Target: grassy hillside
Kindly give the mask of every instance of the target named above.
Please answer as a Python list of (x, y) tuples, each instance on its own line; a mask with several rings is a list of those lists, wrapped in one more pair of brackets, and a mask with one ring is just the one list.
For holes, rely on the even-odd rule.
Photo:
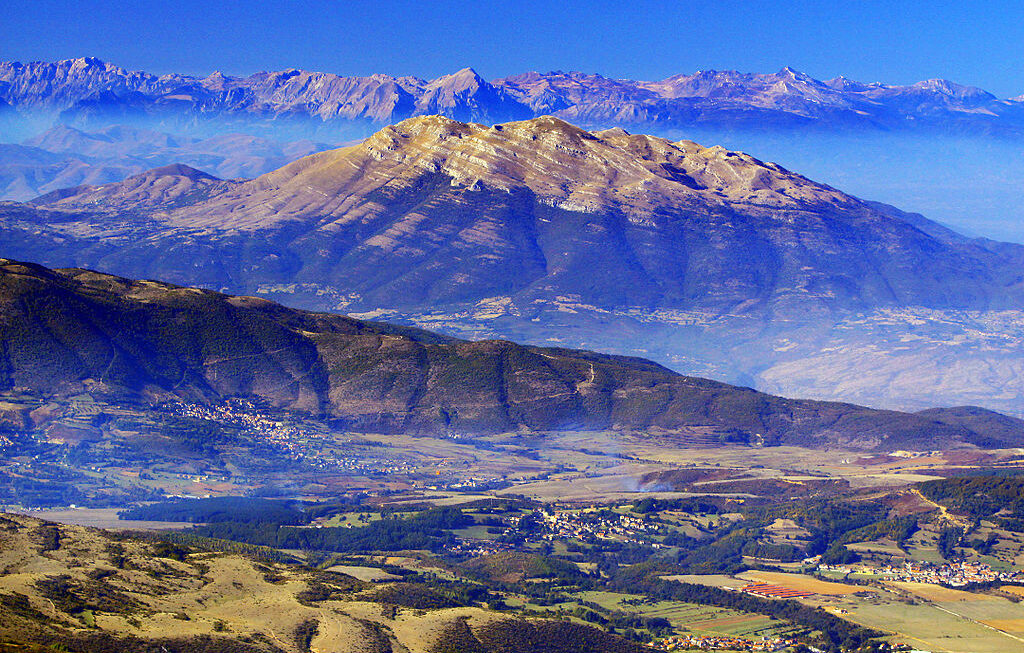
[(555, 621), (527, 620), (450, 600), (444, 608), (402, 607), (412, 592), (402, 584), (373, 588), (346, 575), (232, 553), (232, 544), (212, 542), (198, 547), (119, 535), (93, 529), (52, 524), (24, 516), (0, 515), (0, 651), (66, 651), (89, 653), (132, 650), (147, 653), (273, 653), (343, 652), (380, 653), (395, 650), (423, 653), (478, 650), (517, 653), (578, 651), (581, 644), (594, 653), (638, 653), (642, 647), (593, 628)]

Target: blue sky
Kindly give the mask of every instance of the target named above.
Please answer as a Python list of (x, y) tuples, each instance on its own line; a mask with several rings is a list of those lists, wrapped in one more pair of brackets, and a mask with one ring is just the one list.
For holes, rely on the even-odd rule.
[(470, 65), (488, 79), (529, 70), (579, 70), (619, 77), (658, 79), (676, 73), (715, 68), (769, 73), (788, 65), (822, 79), (842, 75), (858, 80), (907, 83), (936, 76), (982, 87), (1002, 97), (1024, 94), (1024, 2), (978, 2), (849, 0), (845, 2), (703, 0), (512, 2), (354, 0), (346, 2), (268, 0), (259, 2), (177, 0), (173, 2), (127, 1), (5, 0), (0, 22), (0, 59), (27, 61), (93, 55), (131, 69), (204, 74), (218, 69), (231, 75), (293, 67), (352, 74), (388, 73), (433, 77)]

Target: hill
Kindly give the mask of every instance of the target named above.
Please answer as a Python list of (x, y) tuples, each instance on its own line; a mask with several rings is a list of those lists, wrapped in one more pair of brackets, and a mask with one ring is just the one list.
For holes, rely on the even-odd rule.
[[(327, 145), (305, 139), (287, 142), (240, 133), (221, 133), (206, 138), (117, 125), (113, 125), (87, 132), (61, 123), (16, 144), (0, 145), (0, 198), (24, 201), (40, 195), (78, 185), (115, 182), (156, 167), (181, 164), (203, 169), (225, 179), (243, 177), (250, 178), (277, 168), (303, 155), (326, 149)], [(0, 141), (12, 140), (0, 126)]]
[(608, 429), (707, 434), (724, 442), (865, 448), (932, 448), (978, 443), (1016, 446), (1024, 435), (1024, 422), (1009, 418), (998, 421), (992, 435), (971, 425), (988, 426), (992, 420), (943, 422), (930, 417), (823, 402), (789, 400), (699, 378), (681, 376), (647, 360), (564, 349), (527, 347), (504, 341), (468, 342), (404, 327), (289, 309), (263, 299), (233, 296), (150, 281), (134, 281), (80, 269), (51, 270), (5, 259), (0, 267), (0, 390), (30, 389), (52, 397), (72, 397), (84, 392), (115, 402), (151, 403), (180, 399), (211, 404), (232, 397), (256, 397), (278, 407), (333, 419), (354, 430), (427, 432), (487, 433), (517, 430)]
[(576, 652), (582, 644), (595, 653), (639, 653), (643, 647), (595, 628), (551, 620), (522, 618), (473, 606), (410, 610), (377, 597), (382, 591), (367, 591), (364, 584), (344, 575), (278, 561), (243, 554), (244, 546), (195, 538), (195, 546), (45, 522), (25, 516), (2, 514), (0, 520), (0, 651), (65, 651), (93, 653), (127, 650), (158, 653), (295, 653), (349, 651), (377, 653), (394, 650), (427, 653), (454, 650), (493, 650), (500, 641), (502, 650), (511, 653), (534, 651), (542, 639), (548, 653)]

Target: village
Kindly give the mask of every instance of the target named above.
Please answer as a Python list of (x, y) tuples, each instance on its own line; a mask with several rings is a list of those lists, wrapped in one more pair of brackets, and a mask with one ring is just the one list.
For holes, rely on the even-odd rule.
[(634, 543), (644, 543), (659, 549), (661, 544), (651, 542), (639, 535), (649, 533), (657, 529), (642, 518), (629, 515), (608, 516), (602, 513), (574, 510), (544, 510), (543, 515), (543, 523), (547, 530), (541, 538), (550, 541), (562, 540), (566, 538), (615, 540)]
[(384, 476), (416, 473), (418, 467), (406, 461), (372, 456), (339, 456), (332, 451), (335, 441), (327, 435), (314, 430), (286, 424), (266, 417), (250, 400), (233, 398), (221, 404), (206, 406), (177, 402), (164, 405), (164, 409), (177, 416), (214, 421), (237, 427), (258, 438), (260, 442), (274, 448), (291, 460), (321, 471), (341, 471), (370, 476)]
[(261, 436), (262, 441), (277, 447), (298, 459), (306, 456), (311, 445), (319, 444), (323, 438), (319, 434), (272, 420), (259, 413), (256, 407), (251, 401), (236, 398), (229, 399), (223, 403), (205, 406), (180, 402), (165, 404), (164, 409), (173, 415), (217, 422), (237, 427), (250, 434)]
[(1006, 582), (1022, 582), (1024, 575), (1021, 571), (1001, 572), (993, 570), (989, 564), (959, 561), (938, 565), (930, 563), (909, 561), (901, 565), (887, 565), (880, 567), (873, 567), (865, 565), (847, 565), (841, 566), (819, 565), (817, 569), (826, 572), (867, 574), (884, 577), (891, 580), (935, 584), (956, 587), (999, 581)]
[(656, 640), (647, 645), (652, 648), (663, 651), (720, 650), (755, 651), (780, 651), (795, 646), (798, 642), (794, 639), (771, 637), (760, 639), (750, 639), (733, 636), (708, 636), (688, 634), (671, 636)]

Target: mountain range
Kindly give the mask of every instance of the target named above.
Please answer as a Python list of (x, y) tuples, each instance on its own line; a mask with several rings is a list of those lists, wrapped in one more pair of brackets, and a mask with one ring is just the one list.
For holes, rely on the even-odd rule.
[(1023, 246), (964, 237), (919, 215), (857, 198), (747, 154), (612, 129), (590, 132), (550, 116), (489, 127), (428, 115), (385, 128), (358, 145), (314, 154), (250, 181), (222, 180), (184, 165), (156, 169), (115, 184), (64, 189), (23, 204), (0, 204), (0, 229), (8, 256), (55, 266), (85, 266), (131, 277), (156, 278), (228, 292), (265, 295), (295, 306), (396, 320), (471, 338), (504, 338), (537, 344), (580, 347), (653, 358), (675, 369), (791, 395), (855, 401), (912, 410), (943, 404), (974, 404), (1019, 414), (1023, 394), (1021, 312), (1024, 303)]
[(770, 74), (712, 71), (676, 75), (660, 81), (638, 81), (577, 72), (526, 73), (488, 81), (469, 68), (431, 80), (382, 74), (356, 77), (293, 69), (235, 77), (214, 73), (206, 77), (129, 71), (91, 57), (54, 62), (0, 63), (0, 198), (21, 201), (71, 185), (113, 182), (154, 167), (181, 162), (223, 178), (254, 177), (273, 170), (297, 156), (357, 142), (385, 126), (418, 115), (438, 115), (489, 125), (550, 114), (589, 129), (623, 128), (675, 139), (688, 139), (750, 152), (862, 196), (911, 209), (981, 234), (1024, 243), (1022, 211), (1016, 193), (1024, 173), (1018, 154), (1023, 115), (1021, 98), (1001, 99), (985, 91), (944, 80), (928, 80), (908, 85), (857, 82), (840, 77), (822, 81), (788, 68)]
[(470, 67), (432, 80), (380, 74), (356, 77), (293, 69), (234, 77), (215, 72), (206, 77), (129, 71), (91, 57), (53, 62), (0, 62), (0, 99), (11, 112), (24, 115), (59, 114), (62, 122), (74, 126), (106, 126), (151, 120), (153, 124), (229, 124), (234, 121), (276, 123), (311, 119), (327, 127), (323, 133), (355, 134), (346, 124), (383, 125), (419, 115), (441, 114), (458, 120), (494, 123), (552, 114), (585, 126), (616, 125), (637, 128), (682, 128), (705, 122), (742, 125), (805, 127), (821, 124), (830, 128), (915, 129), (939, 126), (1019, 134), (1024, 115), (1022, 98), (1000, 99), (980, 89), (935, 78), (905, 86), (858, 82), (840, 77), (822, 82), (789, 67), (768, 75), (713, 70), (674, 75), (658, 82), (617, 79), (577, 72), (533, 72), (487, 81)]
[[(410, 328), (290, 309), (260, 298), (234, 296), (151, 281), (135, 281), (80, 269), (53, 270), (4, 258), (0, 264), (0, 393), (29, 388), (52, 401), (88, 394), (114, 405), (180, 400), (212, 404), (234, 396), (256, 397), (284, 409), (335, 420), (336, 427), (354, 430), (470, 435), (514, 431), (618, 429), (674, 438), (679, 444), (733, 442), (749, 444), (872, 449), (977, 445), (1014, 447), (1024, 441), (1024, 422), (978, 409), (934, 410), (917, 415), (825, 402), (790, 400), (703, 379), (679, 375), (649, 361), (557, 348), (526, 347), (505, 341), (469, 342)], [(31, 429), (41, 410), (23, 415), (3, 415), (7, 428)]]

